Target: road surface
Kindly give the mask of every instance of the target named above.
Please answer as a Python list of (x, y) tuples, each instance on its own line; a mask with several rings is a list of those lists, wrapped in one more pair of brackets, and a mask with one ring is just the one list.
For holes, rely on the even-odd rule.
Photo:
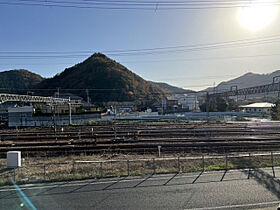
[(258, 169), (251, 171), (248, 180), (248, 170), (239, 170), (208, 172), (202, 172), (183, 174), (153, 175), (148, 175), (141, 177), (129, 177), (105, 179), (96, 179), (79, 181), (52, 183), (21, 185), (17, 189), (17, 185), (0, 188), (0, 210), (21, 209), (49, 209), (53, 210), (60, 209), (140, 209), (244, 209), (276, 209), (279, 203), (280, 197), (280, 182), (277, 177), (280, 177), (280, 169), (276, 168), (276, 178), (273, 178), (271, 168), (265, 169)]

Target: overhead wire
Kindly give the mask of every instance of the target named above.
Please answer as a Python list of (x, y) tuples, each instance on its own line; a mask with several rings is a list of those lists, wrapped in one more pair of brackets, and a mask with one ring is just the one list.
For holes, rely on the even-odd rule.
[[(97, 9), (120, 10), (150, 10), (154, 11), (161, 10), (184, 10), (207, 9), (222, 9), (226, 8), (247, 7), (252, 5), (252, 1), (247, 0), (231, 1), (233, 0), (217, 1), (208, 1), (204, 0), (200, 1), (158, 1), (160, 2), (154, 1), (103, 1), (105, 0), (92, 1), (88, 0), (84, 1), (61, 1), (50, 0), (46, 1), (42, 0), (15, 0), (13, 1), (0, 2), (0, 4), (4, 5), (33, 6), (58, 7), (65, 8), (90, 9)], [(280, 2), (271, 0), (264, 2), (254, 2), (254, 5), (267, 6), (276, 5), (280, 5)]]
[[(259, 37), (251, 39), (247, 38), (248, 39), (240, 39), (228, 41), (219, 42), (207, 43), (198, 44), (184, 45), (169, 46), (163, 47), (146, 48), (136, 49), (126, 49), (108, 50), (102, 51), (105, 53), (116, 53), (137, 52), (141, 51), (145, 52), (147, 51), (168, 50), (173, 49), (188, 48), (193, 49), (191, 48), (208, 47), (217, 47), (230, 44), (248, 44), (257, 42), (261, 42), (276, 41), (280, 39), (280, 34), (275, 34), (277, 35)], [(71, 54), (88, 53), (92, 53), (92, 51), (88, 50), (82, 50), (80, 51), (0, 51), (0, 54), (19, 54), (17, 53), (26, 54)]]
[[(127, 9), (154, 10), (154, 6), (157, 4), (157, 10), (161, 10), (165, 9), (167, 10), (176, 9), (203, 9), (222, 8), (245, 7), (251, 5), (251, 1), (240, 0), (240, 1), (177, 1), (170, 2), (164, 1), (153, 2), (145, 1), (104, 1), (100, 0), (92, 1), (88, 0), (84, 1), (50, 1), (19, 0), (16, 2), (33, 2), (33, 4), (21, 4), (19, 5), (34, 6), (63, 7), (82, 8), (112, 9)], [(220, 49), (226, 47), (240, 47), (249, 46), (257, 44), (262, 44), (273, 43), (274, 41), (278, 41), (279, 37), (277, 40), (267, 40), (259, 41), (248, 43), (244, 43), (234, 44), (235, 46), (232, 46), (233, 44), (216, 46), (205, 46), (195, 47), (187, 49), (177, 49), (183, 47), (175, 47), (165, 48), (165, 52), (161, 49), (145, 50), (139, 51), (134, 50), (127, 52), (128, 51), (115, 52), (107, 55), (112, 56), (122, 56), (156, 54), (174, 53), (183, 52), (196, 51), (214, 49)], [(78, 57), (87, 56), (86, 54), (72, 55), (52, 55), (36, 56), (32, 55), (26, 56), (0, 56), (0, 58), (5, 59), (42, 58), (74, 58)], [(74, 6), (76, 5), (100, 5), (111, 6), (109, 7), (90, 7)], [(279, 5), (279, 2), (270, 2), (262, 5)], [(15, 5), (15, 3), (8, 2), (0, 2), (0, 4)], [(113, 8), (112, 6), (131, 6), (128, 8), (122, 8), (118, 7)], [(137, 7), (140, 6), (153, 6), (153, 7), (146, 8)], [(251, 56), (238, 56), (238, 58), (245, 57), (253, 57)], [(252, 55), (255, 56), (271, 56), (269, 55)], [(169, 7), (171, 6), (185, 6), (183, 7)], [(162, 8), (158, 6), (170, 6)], [(45, 3), (43, 4), (38, 4), (38, 2)], [(64, 54), (58, 52), (56, 54)], [(233, 56), (228, 58), (234, 58)], [(43, 54), (45, 52), (40, 52)], [(20, 3), (16, 3), (18, 5)]]
[[(273, 36), (261, 38), (237, 40), (224, 42), (218, 42), (206, 44), (198, 44), (188, 45), (174, 46), (164, 47), (150, 48), (136, 49), (118, 50), (102, 51), (109, 56), (114, 56), (118, 57), (125, 56), (133, 56), (154, 55), (161, 54), (178, 53), (191, 52), (207, 50), (212, 50), (229, 48), (238, 47), (246, 47), (264, 44), (269, 44), (274, 43), (280, 41), (280, 35)], [(31, 52), (25, 51), (0, 51), (0, 59), (22, 59), (29, 58), (27, 59), (56, 58), (78, 58), (88, 56), (93, 52), (91, 51), (60, 51), (62, 52), (56, 51), (45, 52), (35, 51)]]

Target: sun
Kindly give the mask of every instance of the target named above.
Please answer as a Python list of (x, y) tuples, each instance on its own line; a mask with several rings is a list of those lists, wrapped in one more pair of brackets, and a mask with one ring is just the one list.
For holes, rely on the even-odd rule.
[(263, 29), (275, 20), (278, 12), (278, 7), (276, 4), (275, 0), (253, 0), (249, 2), (251, 3), (243, 7), (238, 10), (237, 18), (240, 24), (245, 28), (252, 31), (255, 31)]

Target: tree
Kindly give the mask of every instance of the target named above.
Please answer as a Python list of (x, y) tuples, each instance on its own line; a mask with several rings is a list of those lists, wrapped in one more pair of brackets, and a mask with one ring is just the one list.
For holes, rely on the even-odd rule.
[(228, 101), (228, 111), (235, 111), (235, 112), (239, 111), (239, 107), (237, 103), (232, 99), (231, 99), (229, 100)]
[(271, 110), (271, 114), (272, 120), (279, 120), (280, 118), (280, 100), (276, 101), (274, 106), (272, 106)]
[(225, 99), (221, 98), (217, 98), (216, 101), (216, 110), (219, 112), (223, 112), (227, 111), (228, 105), (227, 101)]
[[(232, 102), (229, 102), (223, 98), (219, 97), (217, 98), (213, 98), (209, 99), (208, 105), (209, 107), (209, 111), (212, 112), (219, 112), (232, 111), (234, 109), (238, 109), (238, 106)], [(207, 106), (206, 101), (199, 106), (201, 111), (206, 112), (207, 110)]]

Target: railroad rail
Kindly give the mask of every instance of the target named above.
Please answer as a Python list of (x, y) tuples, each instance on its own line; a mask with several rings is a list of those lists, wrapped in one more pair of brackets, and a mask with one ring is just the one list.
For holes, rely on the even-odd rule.
[(109, 125), (87, 126), (65, 126), (62, 132), (61, 127), (57, 127), (57, 131), (52, 128), (28, 128), (0, 130), (0, 155), (4, 157), (7, 151), (14, 150), (22, 151), (23, 156), (27, 154), (30, 155), (49, 155), (47, 156), (66, 154), (116, 152), (132, 153), (130, 152), (143, 153), (157, 152), (159, 146), (161, 146), (163, 152), (171, 153), (176, 152), (184, 152), (188, 153), (197, 152), (220, 152), (263, 151), (270, 151), (280, 149), (280, 128), (278, 124), (265, 125), (259, 126), (260, 125), (232, 124), (213, 124), (209, 125), (203, 124), (171, 123), (157, 124), (123, 124)]

